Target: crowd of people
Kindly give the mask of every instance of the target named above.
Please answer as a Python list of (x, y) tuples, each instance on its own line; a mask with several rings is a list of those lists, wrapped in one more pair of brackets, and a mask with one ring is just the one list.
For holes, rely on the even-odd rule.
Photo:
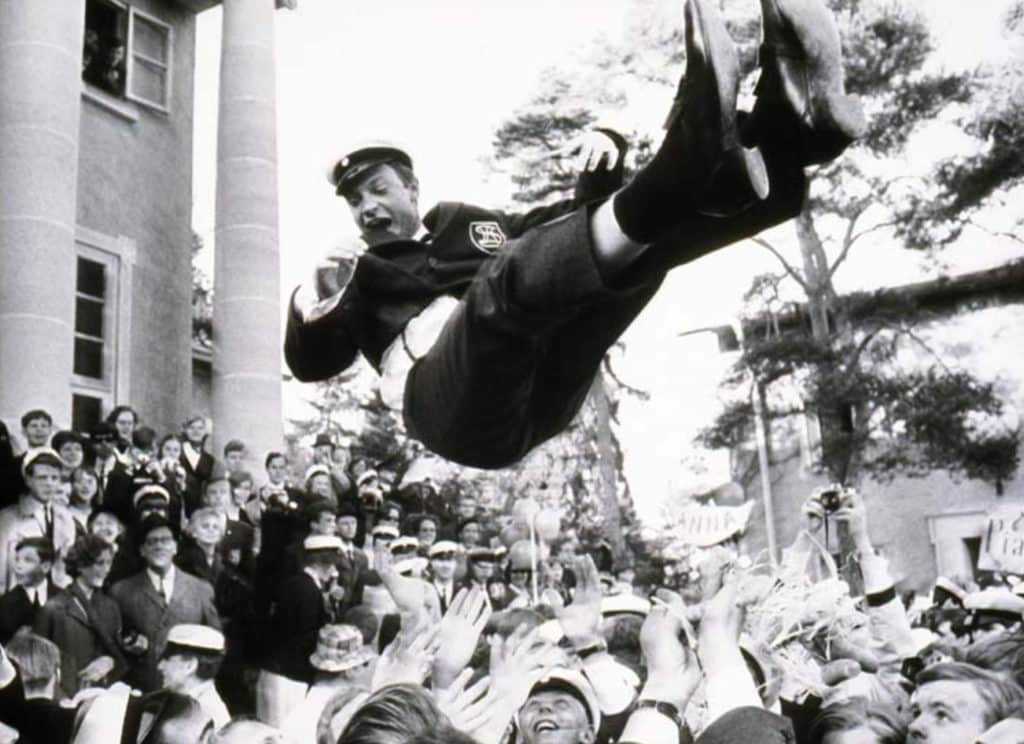
[[(741, 537), (703, 551), (684, 568), (646, 585), (604, 545), (583, 545), (528, 498), (506, 513), (469, 496), (448, 499), (430, 480), (396, 487), (367, 459), (353, 459), (325, 433), (315, 439), (311, 463), (299, 480), (284, 453), (267, 452), (260, 477), (243, 469), (249, 454), (243, 441), (231, 440), (216, 459), (207, 449), (207, 421), (197, 415), (184, 423), (181, 434), (156, 435), (129, 406), (120, 406), (90, 432), (56, 431), (47, 411), (31, 410), (22, 417), (23, 446), (0, 430), (0, 742), (316, 742), (325, 744), (443, 742), (557, 744), (713, 742), (883, 743), (1024, 742), (1024, 586), (1005, 576), (983, 588), (940, 579), (930, 597), (898, 595), (885, 563), (872, 549), (863, 498), (852, 490), (817, 492), (809, 498), (801, 515), (806, 527), (778, 564), (744, 555)], [(821, 542), (821, 526), (845, 523), (864, 589), (855, 598)]]

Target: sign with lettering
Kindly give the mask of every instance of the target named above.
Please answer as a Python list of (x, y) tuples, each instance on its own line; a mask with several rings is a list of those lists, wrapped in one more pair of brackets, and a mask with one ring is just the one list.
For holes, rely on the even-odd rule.
[(1001, 506), (989, 514), (984, 533), (978, 563), (978, 569), (1024, 575), (1024, 504)]
[(680, 518), (675, 530), (675, 536), (684, 543), (698, 547), (708, 547), (721, 543), (745, 529), (755, 502), (747, 502), (739, 506), (693, 505), (680, 510)]

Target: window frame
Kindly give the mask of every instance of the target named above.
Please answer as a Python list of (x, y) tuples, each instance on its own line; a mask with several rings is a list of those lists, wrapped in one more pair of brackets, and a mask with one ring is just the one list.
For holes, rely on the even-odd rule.
[[(75, 239), (76, 283), (77, 279), (77, 261), (79, 257), (102, 264), (106, 270), (107, 283), (103, 314), (104, 322), (103, 379), (76, 374), (73, 365), (70, 371), (70, 394), (100, 398), (105, 410), (112, 408), (115, 400), (130, 398), (131, 289), (132, 283), (132, 269), (135, 262), (135, 242), (123, 236), (112, 236), (76, 225)], [(80, 335), (73, 325), (73, 338), (77, 339)], [(75, 295), (77, 300), (78, 291), (76, 286)]]
[[(171, 25), (160, 19), (133, 6), (127, 6), (128, 20), (126, 56), (125, 98), (139, 104), (169, 114), (173, 88), (174, 30)], [(162, 29), (166, 33), (167, 57), (166, 62), (155, 59), (135, 50), (135, 26), (137, 17)], [(165, 75), (164, 94), (164, 102), (159, 102), (151, 100), (133, 92), (133, 85), (136, 63), (145, 64), (162, 69)]]

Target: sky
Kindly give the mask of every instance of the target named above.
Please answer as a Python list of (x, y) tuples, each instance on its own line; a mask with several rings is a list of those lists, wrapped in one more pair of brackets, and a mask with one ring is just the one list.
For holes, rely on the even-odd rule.
[[(495, 127), (529, 99), (543, 68), (573, 66), (582, 48), (599, 35), (615, 40), (629, 20), (631, 0), (376, 0), (370, 4), (336, 0), (299, 0), (296, 10), (279, 10), (276, 18), (282, 305), (293, 287), (305, 279), (319, 254), (355, 235), (347, 211), (326, 184), (325, 173), (330, 160), (363, 139), (382, 138), (403, 143), (413, 155), (421, 183), (421, 205), (452, 199), (499, 207), (508, 204), (508, 183), (489, 176), (484, 163)], [(626, 456), (626, 473), (641, 516), (655, 517), (661, 499), (692, 487), (692, 476), (679, 465), (697, 428), (714, 416), (716, 383), (729, 360), (718, 353), (711, 334), (679, 335), (683, 331), (732, 322), (740, 308), (740, 297), (754, 274), (777, 270), (777, 264), (763, 249), (739, 244), (673, 273), (656, 298), (625, 336), (626, 352), (616, 359), (616, 370), (631, 385), (651, 392), (650, 402), (625, 402), (619, 432)], [(209, 246), (213, 241), (220, 10), (216, 8), (199, 17), (197, 47), (193, 225)], [(970, 67), (1001, 53), (998, 17), (1007, 0), (906, 0), (920, 7), (930, 20), (937, 43), (936, 66)], [(936, 264), (883, 242), (862, 245), (842, 275), (840, 291), (878, 285), (880, 264), (887, 284), (897, 284), (935, 274)], [(941, 256), (948, 270), (963, 271), (995, 264), (1019, 252), (1017, 245), (997, 245), (982, 253), (967, 243)], [(924, 164), (938, 152), (961, 146), (954, 133), (939, 127), (916, 156)], [(289, 384), (286, 394), (286, 417), (301, 407), (302, 388)], [(792, 228), (782, 227), (773, 237), (788, 255), (794, 255)], [(712, 480), (721, 476), (721, 460), (708, 476)], [(659, 122), (665, 107), (650, 112)]]

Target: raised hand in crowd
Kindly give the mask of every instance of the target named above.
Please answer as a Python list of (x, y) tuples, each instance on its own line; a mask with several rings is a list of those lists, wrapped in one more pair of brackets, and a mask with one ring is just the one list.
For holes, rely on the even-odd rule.
[(433, 664), (432, 681), (435, 688), (446, 688), (468, 666), (477, 646), (481, 634), (491, 614), (486, 602), (484, 590), (477, 586), (470, 588), (464, 588), (459, 591), (441, 621), (440, 626), (440, 647)]
[(436, 624), (422, 623), (417, 626), (404, 627), (379, 657), (372, 676), (371, 689), (376, 690), (389, 685), (402, 684), (422, 685), (428, 675), (440, 645), (440, 629)]
[(376, 544), (374, 548), (374, 567), (398, 608), (402, 618), (403, 628), (407, 624), (415, 625), (425, 621), (434, 623), (441, 618), (440, 604), (436, 594), (427, 583), (420, 579), (400, 575), (394, 568), (394, 559), (387, 545)]
[(604, 642), (600, 633), (601, 619), (601, 604), (603, 596), (598, 569), (590, 555), (574, 557), (573, 568), (577, 578), (576, 590), (572, 602), (567, 605), (554, 608), (555, 614), (561, 626), (565, 636), (577, 650), (584, 649), (593, 644)]

